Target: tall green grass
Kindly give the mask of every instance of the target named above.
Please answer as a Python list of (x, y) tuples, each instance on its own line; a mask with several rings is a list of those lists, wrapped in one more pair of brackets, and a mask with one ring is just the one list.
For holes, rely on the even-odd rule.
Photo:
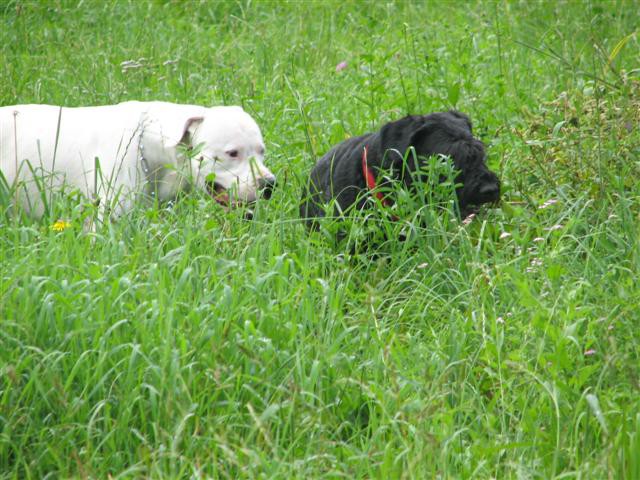
[[(102, 104), (134, 99), (206, 104), (240, 104), (256, 118), (267, 141), (268, 163), (280, 181), (272, 200), (257, 203), (253, 222), (240, 211), (225, 212), (203, 194), (194, 194), (172, 205), (137, 209), (120, 221), (86, 232), (82, 224), (92, 212), (73, 198), (62, 199), (41, 221), (9, 213), (4, 199), (0, 219), (0, 478), (627, 478), (640, 478), (639, 319), (640, 129), (638, 8), (634, 2), (483, 3), (407, 2), (74, 2), (61, 0), (42, 2), (5, 1), (0, 7), (0, 103)], [(314, 161), (335, 143), (404, 115), (453, 108), (467, 112), (488, 149), (490, 165), (503, 179), (502, 207), (485, 210), (466, 226), (449, 214), (431, 215), (427, 225), (375, 220), (391, 233), (413, 227), (408, 242), (385, 242), (379, 255), (350, 255), (324, 231), (308, 234), (297, 216), (301, 187)], [(355, 221), (347, 232), (357, 239), (363, 224)], [(50, 228), (60, 218), (71, 224), (61, 232)]]

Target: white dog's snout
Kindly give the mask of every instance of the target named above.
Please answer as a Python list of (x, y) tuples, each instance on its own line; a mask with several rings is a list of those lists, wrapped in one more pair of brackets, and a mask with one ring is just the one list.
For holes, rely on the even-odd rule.
[(264, 185), (275, 185), (275, 181), (276, 177), (264, 164), (261, 159), (255, 157), (250, 158), (251, 172), (251, 183), (255, 186), (256, 190), (262, 190), (264, 187)]
[(261, 196), (265, 199), (270, 199), (272, 195), (274, 189), (276, 185), (276, 177), (272, 175), (259, 179), (258, 184), (258, 188)]

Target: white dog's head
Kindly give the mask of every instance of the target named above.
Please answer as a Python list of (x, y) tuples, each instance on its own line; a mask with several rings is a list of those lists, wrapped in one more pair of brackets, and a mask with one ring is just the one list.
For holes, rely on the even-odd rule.
[[(189, 159), (190, 176), (194, 185), (209, 192), (218, 202), (229, 205), (240, 202), (253, 202), (260, 195), (268, 199), (275, 184), (275, 176), (264, 164), (265, 145), (259, 127), (251, 116), (238, 106), (223, 106), (207, 108), (180, 105), (172, 119), (158, 119), (160, 123), (165, 125), (162, 133), (164, 148), (174, 151), (175, 159), (184, 156)], [(174, 135), (167, 135), (167, 124), (173, 124), (169, 129)]]

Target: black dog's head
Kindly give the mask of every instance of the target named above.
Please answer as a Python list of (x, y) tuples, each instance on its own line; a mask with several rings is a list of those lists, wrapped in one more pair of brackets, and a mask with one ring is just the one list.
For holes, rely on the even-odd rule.
[(383, 168), (399, 168), (409, 147), (415, 148), (416, 158), (409, 153), (402, 180), (410, 188), (420, 176), (413, 174), (423, 167), (427, 158), (440, 154), (450, 157), (458, 174), (454, 181), (462, 186), (456, 189), (460, 211), (463, 217), (472, 212), (474, 206), (498, 201), (500, 193), (500, 182), (496, 175), (487, 168), (485, 161), (486, 156), (483, 143), (472, 136), (472, 126), (468, 117), (456, 111), (450, 111), (421, 116), (409, 116), (386, 125), (380, 130), (380, 146), (385, 152), (385, 159), (382, 163)]

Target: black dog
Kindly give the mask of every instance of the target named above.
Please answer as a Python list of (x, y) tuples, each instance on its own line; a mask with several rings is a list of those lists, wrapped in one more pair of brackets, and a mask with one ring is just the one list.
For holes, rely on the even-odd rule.
[[(414, 182), (421, 177), (412, 173), (424, 166), (427, 158), (440, 154), (450, 157), (458, 174), (454, 181), (461, 186), (456, 189), (460, 213), (463, 218), (473, 211), (474, 206), (498, 201), (500, 193), (500, 183), (496, 175), (486, 167), (484, 144), (472, 136), (472, 126), (468, 117), (456, 111), (450, 111), (421, 116), (409, 116), (384, 125), (380, 131), (348, 139), (333, 148), (319, 160), (310, 175), (310, 180), (303, 194), (300, 212), (310, 228), (316, 224), (315, 219), (325, 215), (325, 206), (336, 199), (336, 215), (354, 205), (359, 209), (365, 208), (366, 196), (362, 193), (374, 188), (379, 171), (392, 171), (410, 191), (414, 186)], [(405, 154), (410, 147), (414, 147), (416, 156), (412, 157), (410, 152), (405, 165)], [(385, 205), (390, 200), (377, 193)]]

